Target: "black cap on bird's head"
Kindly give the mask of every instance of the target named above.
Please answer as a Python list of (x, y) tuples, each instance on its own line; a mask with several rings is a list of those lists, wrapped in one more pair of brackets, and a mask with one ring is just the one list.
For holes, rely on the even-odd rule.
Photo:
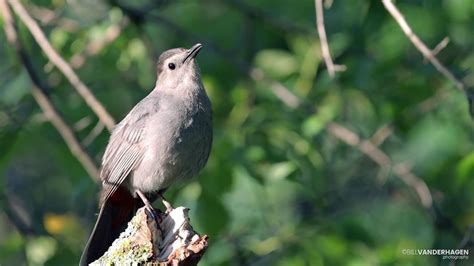
[(202, 48), (202, 44), (198, 43), (189, 49), (181, 48), (176, 48), (168, 50), (162, 53), (159, 58), (157, 65), (157, 72), (158, 78), (157, 85), (169, 85), (174, 82), (175, 83), (181, 80), (187, 76), (195, 76), (199, 71), (196, 64), (194, 59)]

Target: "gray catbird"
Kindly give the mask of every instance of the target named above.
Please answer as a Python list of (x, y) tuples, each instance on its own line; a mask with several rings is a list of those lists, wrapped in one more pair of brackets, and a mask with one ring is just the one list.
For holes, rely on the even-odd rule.
[(102, 186), (99, 216), (81, 257), (80, 265), (87, 265), (100, 257), (125, 228), (127, 224), (133, 216), (135, 210), (144, 205), (153, 213), (150, 203), (159, 196), (171, 185), (179, 180), (186, 180), (197, 175), (207, 162), (212, 144), (212, 116), (211, 105), (202, 83), (199, 70), (195, 58), (202, 47), (199, 43), (189, 49), (177, 48), (163, 52), (159, 58), (157, 66), (158, 78), (154, 90), (134, 107), (129, 113), (114, 129), (102, 160), (101, 176)]

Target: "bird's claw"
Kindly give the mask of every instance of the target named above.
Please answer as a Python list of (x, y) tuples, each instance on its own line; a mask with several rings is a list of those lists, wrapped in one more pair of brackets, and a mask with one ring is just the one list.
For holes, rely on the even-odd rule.
[(162, 200), (163, 205), (166, 207), (166, 214), (168, 214), (174, 209), (169, 202), (165, 199), (163, 195), (160, 194), (160, 196)]
[(145, 208), (148, 212), (151, 217), (156, 221), (158, 222), (158, 216), (154, 208), (150, 206), (147, 206), (146, 204)]

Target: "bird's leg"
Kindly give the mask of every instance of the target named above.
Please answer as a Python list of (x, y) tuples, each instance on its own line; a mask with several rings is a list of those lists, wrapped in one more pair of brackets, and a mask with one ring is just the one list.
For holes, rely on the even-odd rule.
[(146, 209), (148, 210), (153, 218), (157, 223), (159, 226), (159, 222), (157, 212), (156, 214), (155, 210), (149, 201), (146, 197), (141, 191), (137, 189), (136, 192), (139, 197), (140, 197), (144, 204)]
[(159, 195), (162, 200), (163, 205), (166, 207), (166, 214), (169, 214), (173, 209), (173, 208), (170, 203), (166, 200), (162, 194), (163, 193), (159, 193)]

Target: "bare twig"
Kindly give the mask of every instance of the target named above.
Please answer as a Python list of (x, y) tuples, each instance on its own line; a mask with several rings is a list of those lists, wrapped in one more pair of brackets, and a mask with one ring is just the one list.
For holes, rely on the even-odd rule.
[[(433, 56), (435, 56), (441, 52), (449, 43), (450, 41), (449, 37), (445, 37), (441, 42), (437, 44), (433, 50), (432, 49)], [(423, 61), (423, 63), (427, 63), (428, 61), (429, 60), (425, 57)]]
[(393, 165), (393, 170), (397, 176), (399, 176), (402, 181), (406, 184), (414, 189), (418, 195), (423, 206), (427, 208), (431, 208), (433, 200), (429, 188), (426, 183), (412, 172), (410, 167), (405, 163), (400, 163)]
[(295, 109), (299, 107), (301, 103), (300, 99), (296, 96), (288, 89), (282, 84), (278, 82), (271, 80), (267, 78), (262, 70), (258, 68), (251, 70), (250, 77), (256, 82), (265, 82), (269, 84), (270, 89), (275, 96), (281, 100), (284, 104), (293, 109)]
[(332, 135), (343, 141), (348, 145), (353, 146), (357, 148), (378, 164), (382, 166), (391, 165), (391, 159), (374, 144), (368, 140), (361, 140), (359, 136), (354, 132), (343, 126), (339, 124), (331, 122), (333, 123), (328, 124), (327, 129)]
[(97, 54), (107, 45), (113, 42), (117, 38), (119, 37), (121, 33), (123, 28), (129, 21), (123, 18), (119, 23), (113, 24), (109, 26), (101, 38), (91, 40), (87, 45), (85, 49), (79, 53), (75, 54), (70, 61), (72, 66), (75, 68), (81, 67), (84, 63), (87, 57), (93, 56)]
[(464, 234), (462, 241), (460, 243), (458, 248), (461, 249), (465, 248), (469, 243), (471, 241), (472, 235), (474, 232), (474, 224), (470, 224)]
[(96, 125), (81, 143), (85, 146), (89, 146), (100, 134), (103, 130), (104, 129), (104, 125), (100, 120)]
[(418, 104), (413, 108), (413, 110), (416, 114), (416, 112), (426, 113), (437, 107), (440, 103), (447, 100), (451, 95), (450, 93), (445, 90), (441, 89), (438, 89), (433, 95), (428, 98), (427, 98)]
[[(471, 242), (472, 244), (472, 235), (474, 231), (474, 224), (470, 224), (472, 225), (469, 225), (465, 232), (463, 237), (458, 247), (458, 249), (464, 249), (468, 247)], [(456, 260), (451, 260), (449, 266), (455, 266), (458, 261)]]
[[(21, 234), (25, 236), (29, 236), (38, 234), (38, 233), (34, 226), (32, 221), (31, 212), (27, 211), (16, 193), (12, 193), (6, 188), (1, 195), (2, 209), (3, 211), (11, 222)], [(2, 8), (1, 6), (2, 4), (0, 2), (0, 9)]]
[(41, 6), (34, 5), (33, 3), (28, 6), (28, 10), (35, 19), (41, 22), (42, 25), (52, 25), (59, 26), (63, 30), (70, 32), (76, 32), (79, 28), (79, 23), (76, 21), (69, 18), (62, 17), (60, 16), (61, 12), (53, 11)]
[(91, 124), (93, 123), (93, 118), (92, 120), (91, 116), (85, 116), (78, 121), (73, 124), (73, 129), (76, 131), (81, 131), (86, 128)]
[(391, 126), (387, 124), (377, 129), (377, 130), (373, 135), (371, 138), (371, 142), (375, 144), (376, 146), (380, 146), (392, 133), (393, 131)]
[(99, 179), (99, 172), (97, 167), (92, 159), (83, 148), (77, 139), (72, 130), (64, 120), (44, 92), (48, 90), (45, 85), (41, 82), (39, 77), (35, 71), (33, 65), (25, 51), (18, 37), (13, 18), (9, 8), (5, 0), (0, 0), (0, 10), (4, 19), (4, 27), (8, 42), (14, 47), (19, 58), (25, 67), (33, 83), (32, 89), (32, 93), (35, 99), (47, 118), (48, 118), (63, 138), (71, 152), (83, 166), (90, 176), (97, 180)]
[(394, 164), (388, 155), (378, 148), (375, 144), (368, 140), (361, 140), (358, 135), (340, 124), (331, 123), (327, 126), (327, 130), (334, 136), (351, 146), (355, 147), (383, 168), (388, 169), (392, 167), (395, 174), (407, 185), (415, 190), (423, 206), (430, 209), (432, 205), (432, 197), (428, 187), (424, 181), (412, 173), (409, 167), (403, 163)]
[(346, 69), (344, 65), (335, 65), (332, 59), (330, 52), (324, 25), (324, 21), (323, 2), (322, 0), (315, 0), (316, 22), (317, 29), (321, 45), (321, 51), (330, 76), (332, 78), (334, 77), (336, 72), (340, 71), (344, 71)]
[(88, 173), (92, 177), (97, 180), (99, 179), (99, 172), (97, 167), (91, 157), (87, 153), (79, 142), (71, 129), (67, 124), (42, 90), (38, 88), (38, 84), (33, 86), (32, 93), (38, 103), (48, 119), (54, 125), (56, 129), (61, 135), (69, 148), (71, 152), (78, 160), (83, 166)]
[(428, 59), (431, 64), (443, 75), (448, 79), (452, 81), (458, 89), (465, 92), (466, 87), (464, 83), (453, 75), (436, 57), (433, 53), (421, 40), (412, 30), (408, 24), (404, 17), (391, 0), (381, 0), (387, 10), (393, 17), (400, 26), (402, 30), (408, 38), (418, 50), (422, 53), (424, 57)]
[(324, 7), (327, 8), (327, 9), (331, 7), (333, 3), (333, 0), (325, 0), (324, 3)]
[(27, 27), (35, 39), (49, 59), (66, 77), (76, 90), (83, 97), (85, 101), (96, 114), (102, 122), (106, 125), (109, 130), (113, 129), (115, 122), (111, 115), (107, 112), (102, 103), (97, 100), (91, 91), (79, 78), (71, 67), (54, 49), (51, 45), (42, 31), (37, 24), (31, 17), (26, 10), (18, 0), (8, 0), (10, 4), (15, 12)]

